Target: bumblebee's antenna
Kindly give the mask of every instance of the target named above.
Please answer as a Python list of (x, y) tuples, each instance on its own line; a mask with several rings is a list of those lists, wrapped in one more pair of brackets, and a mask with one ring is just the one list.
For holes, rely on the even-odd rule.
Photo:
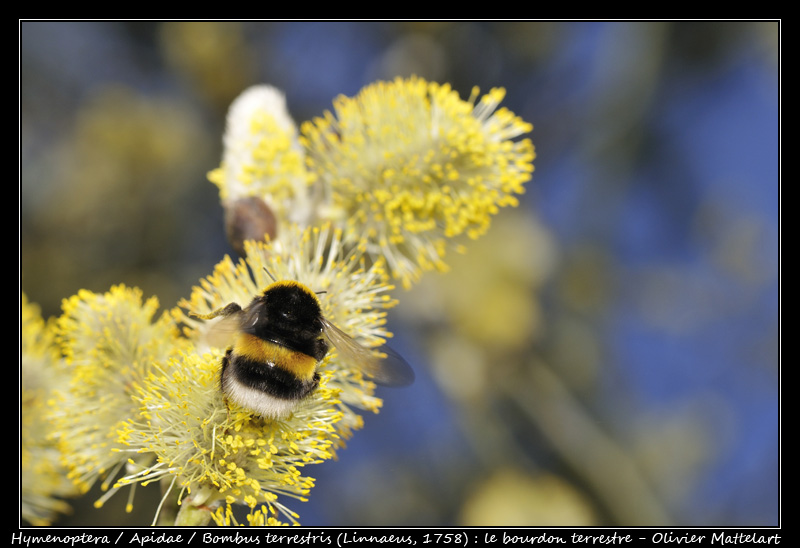
[(277, 282), (277, 280), (273, 274), (265, 267), (267, 266), (263, 266), (263, 269), (269, 277), (270, 278), (271, 278), (273, 282)]

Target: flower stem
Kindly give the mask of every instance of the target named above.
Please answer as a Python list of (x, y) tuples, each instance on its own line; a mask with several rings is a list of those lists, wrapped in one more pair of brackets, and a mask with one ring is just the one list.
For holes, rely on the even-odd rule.
[(216, 509), (220, 501), (209, 501), (211, 493), (209, 489), (202, 489), (185, 498), (181, 503), (175, 521), (175, 526), (201, 526), (208, 525), (211, 520), (212, 514)]

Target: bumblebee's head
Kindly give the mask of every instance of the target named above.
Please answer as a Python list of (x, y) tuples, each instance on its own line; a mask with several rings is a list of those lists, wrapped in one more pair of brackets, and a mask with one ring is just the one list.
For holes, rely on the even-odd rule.
[(322, 329), (322, 314), (320, 302), (316, 294), (303, 284), (293, 281), (286, 280), (275, 282), (266, 287), (260, 296), (256, 297), (252, 305), (258, 308), (258, 320), (254, 326), (254, 334), (268, 338), (268, 332), (288, 337), (311, 338), (317, 338)]

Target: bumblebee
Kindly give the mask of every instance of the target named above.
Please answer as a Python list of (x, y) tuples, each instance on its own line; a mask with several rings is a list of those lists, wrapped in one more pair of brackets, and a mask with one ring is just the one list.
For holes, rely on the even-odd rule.
[(220, 381), (223, 394), (231, 401), (265, 418), (284, 418), (291, 414), (297, 406), (318, 387), (321, 378), (316, 368), (332, 348), (336, 348), (341, 360), (362, 370), (369, 378), (382, 385), (399, 386), (410, 384), (414, 378), (413, 370), (402, 357), (384, 346), (379, 353), (362, 345), (324, 317), (318, 295), (300, 282), (287, 280), (272, 282), (244, 308), (234, 302), (207, 315), (192, 314), (201, 319), (208, 320), (222, 316), (216, 329), (233, 329), (233, 344), (227, 349), (222, 361)]

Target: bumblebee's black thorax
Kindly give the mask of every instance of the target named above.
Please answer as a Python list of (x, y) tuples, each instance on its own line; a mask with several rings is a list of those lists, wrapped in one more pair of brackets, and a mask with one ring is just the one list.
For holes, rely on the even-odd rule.
[(317, 360), (322, 360), (328, 351), (328, 345), (322, 337), (322, 313), (319, 301), (314, 293), (297, 282), (281, 281), (272, 284), (265, 289), (262, 294), (256, 297), (248, 308), (255, 310), (252, 325), (245, 326), (243, 330), (261, 339), (278, 344), (313, 357)]

